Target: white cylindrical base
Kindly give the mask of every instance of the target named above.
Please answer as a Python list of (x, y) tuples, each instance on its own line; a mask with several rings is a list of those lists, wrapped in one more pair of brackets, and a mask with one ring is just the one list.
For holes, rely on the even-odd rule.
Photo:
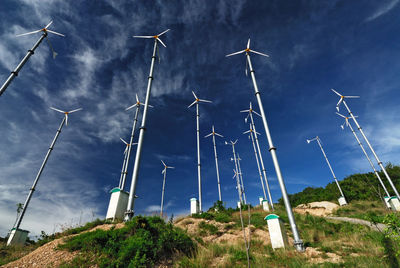
[(20, 229), (16, 230), (14, 227), (11, 231), (10, 235), (7, 242), (7, 246), (14, 245), (25, 245), (25, 244), (29, 231), (24, 230)]
[(262, 202), (262, 206), (264, 211), (270, 211), (268, 201), (267, 200), (263, 200)]
[(344, 196), (341, 196), (338, 200), (340, 206), (344, 206), (348, 204)]
[(237, 203), (237, 207), (240, 208), (241, 208), (241, 202), (239, 200)]
[(191, 215), (196, 214), (200, 213), (199, 212), (199, 203), (197, 199), (195, 198), (191, 198), (190, 201), (191, 211)]
[(274, 214), (268, 214), (263, 220), (267, 220), (269, 235), (270, 235), (271, 245), (273, 249), (282, 248), (284, 248), (288, 246), (288, 239), (285, 228), (283, 223), (280, 219), (278, 215)]
[(400, 211), (400, 203), (398, 198), (396, 197), (391, 197), (389, 200), (390, 205), (392, 209), (392, 210), (396, 211)]
[(261, 206), (264, 199), (263, 197), (259, 197), (259, 203)]
[(386, 205), (388, 209), (391, 209), (390, 200), (391, 197), (389, 196), (385, 196), (384, 199)]
[(121, 190), (117, 187), (110, 191), (111, 195), (109, 204), (106, 216), (106, 219), (110, 219), (113, 220), (117, 219), (122, 220), (124, 219), (124, 214), (127, 208), (128, 201), (129, 195), (127, 192)]

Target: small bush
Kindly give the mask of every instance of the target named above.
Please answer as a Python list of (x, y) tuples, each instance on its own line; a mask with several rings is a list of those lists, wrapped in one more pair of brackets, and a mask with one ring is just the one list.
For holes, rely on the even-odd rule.
[(208, 232), (208, 233), (212, 235), (217, 234), (218, 230), (218, 229), (215, 225), (209, 224), (206, 223), (202, 221), (202, 222), (199, 223), (199, 228), (203, 230)]

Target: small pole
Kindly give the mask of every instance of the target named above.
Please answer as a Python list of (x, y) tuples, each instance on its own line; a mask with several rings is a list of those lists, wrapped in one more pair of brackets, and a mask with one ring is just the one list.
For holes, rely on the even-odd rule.
[(237, 158), (239, 173), (240, 178), (241, 186), (244, 202), (246, 205), (247, 203), (247, 202), (246, 198), (244, 185), (243, 180), (243, 175), (241, 170), (240, 161), (241, 159), (238, 152), (237, 154)]
[(165, 185), (166, 177), (167, 167), (165, 167), (163, 171), (164, 175), (163, 180), (162, 192), (161, 203), (161, 209), (160, 216), (162, 219), (163, 215), (163, 205), (164, 197)]

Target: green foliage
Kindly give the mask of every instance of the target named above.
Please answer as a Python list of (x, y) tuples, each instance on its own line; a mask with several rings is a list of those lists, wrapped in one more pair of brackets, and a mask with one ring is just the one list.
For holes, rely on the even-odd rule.
[(89, 230), (99, 225), (101, 225), (105, 223), (107, 221), (105, 220), (96, 219), (95, 221), (86, 223), (84, 226), (82, 226), (75, 228), (67, 229), (63, 234), (67, 235), (76, 234), (80, 233), (84, 231)]
[(93, 232), (84, 233), (73, 237), (67, 240), (65, 244), (59, 246), (60, 249), (66, 249), (72, 251), (79, 250), (89, 256), (98, 256), (95, 258), (88, 258), (101, 267), (151, 267), (161, 260), (169, 258), (175, 253), (179, 252), (185, 255), (191, 255), (195, 248), (194, 242), (181, 230), (175, 227), (171, 224), (166, 224), (163, 219), (156, 217), (148, 217), (136, 216), (121, 229), (113, 229), (106, 231), (99, 229)]
[(384, 218), (383, 223), (387, 225), (387, 229), (385, 231), (385, 237), (388, 239), (392, 240), (394, 243), (393, 247), (395, 248), (393, 250), (395, 254), (398, 258), (400, 255), (400, 215), (395, 213), (387, 214)]
[[(383, 198), (385, 194), (374, 173), (370, 172), (371, 173), (359, 174), (354, 174), (347, 177), (339, 182), (348, 202), (355, 200), (375, 200)], [(301, 192), (294, 194), (288, 196), (293, 207), (302, 204), (319, 201), (332, 201), (336, 202), (340, 194), (335, 182), (331, 182), (324, 187), (307, 187)], [(400, 188), (400, 166), (394, 166), (388, 163), (386, 169), (396, 187)], [(385, 180), (385, 185), (390, 194), (394, 195), (388, 182)], [(279, 198), (279, 203), (283, 205), (283, 200)], [(380, 176), (384, 178), (384, 174), (380, 172)]]
[(218, 230), (218, 228), (214, 225), (206, 223), (203, 221), (201, 222), (200, 222), (198, 226), (199, 226), (200, 229), (205, 231), (212, 235), (217, 234)]

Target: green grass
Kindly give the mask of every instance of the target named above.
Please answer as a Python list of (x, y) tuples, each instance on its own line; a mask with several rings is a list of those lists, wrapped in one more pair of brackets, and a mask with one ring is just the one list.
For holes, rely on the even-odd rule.
[(88, 267), (91, 265), (97, 265), (100, 267), (151, 267), (161, 261), (171, 258), (174, 254), (178, 253), (190, 256), (195, 249), (195, 243), (181, 230), (170, 224), (165, 223), (160, 217), (148, 217), (136, 216), (122, 228), (118, 229), (113, 228), (107, 231), (99, 230), (80, 234), (69, 239), (64, 244), (59, 246), (59, 249), (65, 249), (71, 251), (80, 251), (84, 254), (73, 260), (72, 264), (64, 264), (64, 267), (74, 267), (80, 264), (82, 258), (86, 259), (87, 263), (82, 267)]

